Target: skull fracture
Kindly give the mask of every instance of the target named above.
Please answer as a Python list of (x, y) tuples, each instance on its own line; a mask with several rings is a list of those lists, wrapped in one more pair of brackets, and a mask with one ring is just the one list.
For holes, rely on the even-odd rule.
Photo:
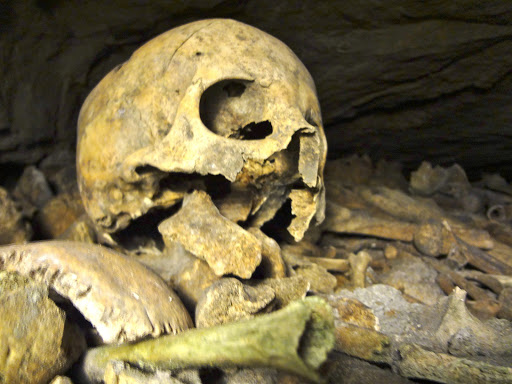
[[(325, 206), (323, 176), (327, 147), (322, 125), (320, 108), (312, 78), (302, 63), (285, 44), (258, 29), (233, 20), (211, 19), (191, 23), (171, 30), (153, 39), (136, 51), (127, 62), (113, 69), (88, 96), (81, 110), (78, 125), (77, 169), (81, 194), (88, 214), (104, 238), (121, 245), (122, 234), (132, 227), (134, 233), (147, 232), (148, 222), (156, 224), (184, 209), (187, 197), (198, 192), (203, 194), (202, 203), (222, 215), (227, 230), (233, 230), (230, 225), (252, 236), (246, 229), (260, 228), (283, 212), (288, 215), (287, 229), (296, 241), (301, 239), (313, 219), (317, 224), (323, 220)], [(223, 228), (214, 228), (219, 234)]]

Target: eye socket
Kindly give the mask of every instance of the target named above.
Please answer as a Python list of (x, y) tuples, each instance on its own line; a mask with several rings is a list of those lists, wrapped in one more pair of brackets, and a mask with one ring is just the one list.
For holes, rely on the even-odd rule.
[(243, 140), (260, 140), (270, 135), (273, 131), (272, 124), (268, 121), (264, 121), (258, 123), (252, 122), (246, 125), (235, 132), (228, 137)]
[(218, 135), (228, 138), (240, 140), (261, 140), (272, 134), (273, 128), (271, 123), (263, 117), (263, 111), (265, 103), (265, 94), (254, 82), (243, 80), (232, 79), (221, 81), (210, 86), (203, 94), (200, 101), (200, 117), (204, 125), (211, 131)]

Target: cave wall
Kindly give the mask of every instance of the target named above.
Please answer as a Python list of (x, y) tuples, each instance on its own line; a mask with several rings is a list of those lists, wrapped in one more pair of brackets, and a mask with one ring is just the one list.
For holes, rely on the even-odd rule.
[(407, 167), (415, 167), (424, 159), (440, 164), (461, 163), (475, 178), (481, 171), (498, 171), (509, 179), (512, 175), (512, 2), (500, 0), (490, 1), (464, 0), (441, 1), (383, 0), (337, 1), (250, 0), (168, 1), (117, 0), (111, 1), (19, 0), (0, 2), (0, 164), (36, 163), (57, 148), (74, 148), (76, 137), (76, 121), (79, 109), (87, 94), (110, 69), (127, 59), (134, 50), (155, 35), (187, 22), (210, 17), (227, 17), (251, 24), (279, 38), (291, 47), (311, 72), (317, 85), (331, 157), (338, 157), (352, 153), (368, 153), (374, 158), (400, 159)]

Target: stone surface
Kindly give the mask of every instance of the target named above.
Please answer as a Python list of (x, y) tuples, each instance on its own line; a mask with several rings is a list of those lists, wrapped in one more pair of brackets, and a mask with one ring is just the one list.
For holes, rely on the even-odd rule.
[(158, 276), (133, 259), (122, 255), (107, 248), (96, 245), (67, 241), (48, 241), (15, 246), (0, 247), (0, 261), (4, 269), (16, 271), (25, 276), (29, 276), (46, 284), (58, 294), (68, 299), (96, 329), (105, 343), (128, 341), (168, 333), (178, 333), (192, 326), (191, 318), (178, 297)]
[(0, 187), (0, 245), (3, 245), (13, 243), (23, 243), (29, 241), (32, 234), (32, 230), (28, 223), (24, 221), (21, 213), (14, 201), (11, 198), (5, 189)]
[(44, 285), (17, 274), (3, 271), (0, 275), (0, 381), (4, 383), (22, 383), (31, 384), (46, 383), (56, 375), (65, 371), (79, 356), (85, 348), (85, 342), (82, 335), (76, 333), (72, 335), (72, 329), (66, 323), (66, 314), (48, 298), (48, 288)]

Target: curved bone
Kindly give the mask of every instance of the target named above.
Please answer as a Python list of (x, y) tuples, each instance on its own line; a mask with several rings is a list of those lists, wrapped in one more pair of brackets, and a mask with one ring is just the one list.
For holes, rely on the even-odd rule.
[(133, 259), (101, 246), (69, 241), (50, 241), (0, 247), (0, 269), (11, 270), (45, 283), (60, 295), (68, 299), (98, 331), (105, 343), (131, 341), (150, 335), (155, 336), (165, 333), (178, 333), (193, 326), (190, 316), (178, 297), (160, 278)]

